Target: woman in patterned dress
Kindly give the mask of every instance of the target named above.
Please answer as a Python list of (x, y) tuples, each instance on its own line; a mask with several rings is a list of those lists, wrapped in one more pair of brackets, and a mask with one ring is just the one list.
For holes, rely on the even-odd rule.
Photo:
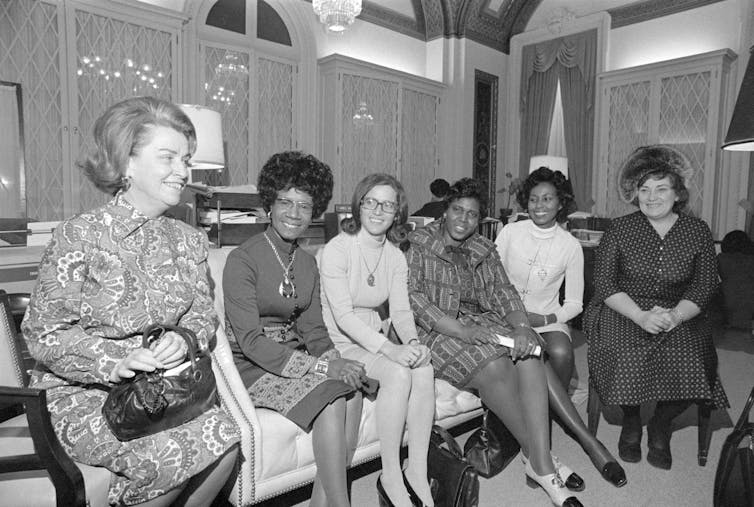
[[(537, 483), (546, 491), (555, 505), (581, 505), (577, 498), (571, 496), (563, 480), (571, 474), (550, 453), (548, 401), (554, 411), (576, 436), (603, 477), (617, 487), (626, 484), (625, 473), (600, 442), (589, 433), (551, 367), (532, 354), (542, 341), (532, 328), (515, 287), (509, 282), (495, 245), (477, 232), (479, 222), (485, 213), (485, 191), (479, 181), (464, 177), (452, 185), (446, 200), (445, 217), (409, 234), (410, 247), (407, 252), (409, 271), (409, 296), (419, 329), (419, 340), (430, 348), (436, 377), (444, 379), (460, 389), (470, 390), (479, 394), (484, 404), (502, 420), (521, 445), (529, 484)], [(496, 334), (513, 337), (514, 347), (510, 349), (501, 346)], [(573, 485), (574, 489), (582, 489), (582, 485)]]
[[(342, 355), (364, 363), (367, 374), (380, 382), (375, 409), (383, 473), (376, 483), (381, 506), (434, 505), (427, 479), (427, 455), (435, 404), (434, 389), (434, 376), (427, 347), (419, 342), (413, 316), (408, 299), (406, 259), (397, 245), (406, 239), (407, 200), (403, 186), (392, 176), (376, 172), (365, 177), (356, 185), (352, 200), (354, 215), (343, 223), (343, 232), (328, 242), (320, 256), (324, 318), (334, 342)], [(398, 339), (392, 341), (381, 332), (385, 304)], [(401, 472), (400, 450), (406, 426), (408, 433), (408, 463), (405, 473)]]
[(258, 179), (258, 189), (264, 208), (269, 211), (270, 225), (264, 232), (251, 237), (228, 256), (223, 275), (226, 328), (236, 366), (255, 405), (275, 410), (306, 431), (312, 431), (313, 449), (317, 470), (310, 506), (349, 506), (346, 482), (346, 470), (356, 448), (362, 404), (361, 395), (355, 391), (363, 385), (364, 369), (362, 363), (342, 358), (334, 347), (322, 318), (319, 273), (314, 258), (298, 247), (297, 239), (309, 226), (313, 217), (321, 215), (331, 199), (333, 182), (331, 168), (314, 157), (298, 152), (284, 152), (272, 156), (263, 167)]
[(236, 462), (238, 434), (231, 421), (218, 406), (182, 425), (145, 437), (121, 443), (109, 430), (101, 411), (109, 388), (139, 372), (173, 367), (186, 361), (187, 345), (177, 333), (167, 332), (152, 349), (142, 348), (141, 332), (153, 323), (179, 325), (195, 332), (203, 349), (213, 337), (217, 322), (207, 276), (208, 243), (206, 235), (185, 224), (164, 216), (166, 209), (177, 204), (188, 176), (188, 161), (197, 146), (193, 124), (176, 105), (151, 97), (138, 97), (122, 101), (108, 109), (94, 124), (94, 150), (81, 166), (97, 188), (115, 195), (109, 203), (66, 220), (56, 228), (41, 260), (38, 279), (22, 329), (32, 355), (38, 361), (30, 381), (30, 387), (47, 389), (48, 406), (56, 433), (64, 448), (76, 461), (110, 469), (109, 504), (163, 506), (175, 504), (200, 506), (210, 504), (226, 481)]
[[(583, 267), (583, 252), (578, 240), (560, 225), (575, 208), (574, 198), (568, 180), (560, 171), (553, 171), (546, 167), (540, 167), (528, 176), (517, 195), (518, 201), (522, 208), (527, 210), (530, 220), (518, 221), (505, 226), (495, 241), (506, 273), (518, 291), (527, 311), (527, 315), (535, 330), (544, 339), (549, 362), (567, 391), (574, 371), (574, 356), (568, 321), (581, 313), (583, 306), (584, 276)], [(565, 281), (565, 295), (562, 305), (559, 300), (561, 286)]]
[(672, 419), (686, 409), (692, 401), (708, 400), (718, 407), (727, 407), (728, 403), (717, 374), (717, 355), (713, 344), (710, 325), (705, 309), (718, 287), (715, 253), (711, 232), (706, 223), (683, 212), (690, 196), (684, 182), (691, 176), (692, 169), (686, 157), (674, 148), (659, 145), (639, 148), (630, 155), (621, 170), (621, 195), (639, 207), (639, 211), (614, 220), (599, 245), (595, 270), (595, 293), (585, 313), (585, 329), (589, 342), (588, 361), (591, 379), (603, 404), (620, 404), (623, 410), (623, 424), (618, 444), (620, 457), (627, 462), (640, 462), (642, 427), (638, 405), (650, 401), (657, 401), (655, 413), (648, 424), (648, 461), (657, 468), (670, 469), (672, 464), (670, 445)]

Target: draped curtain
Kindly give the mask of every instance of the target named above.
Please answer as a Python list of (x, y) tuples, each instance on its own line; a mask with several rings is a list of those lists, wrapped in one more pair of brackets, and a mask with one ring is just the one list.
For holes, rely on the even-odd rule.
[(546, 154), (558, 80), (561, 88), (565, 128), (565, 139), (569, 162), (569, 175), (579, 208), (586, 208), (592, 197), (591, 189), (596, 65), (597, 49), (597, 30), (589, 31), (524, 47), (522, 53), (521, 98), (520, 108), (522, 120), (521, 129), (520, 175), (528, 174), (529, 160), (532, 155)]

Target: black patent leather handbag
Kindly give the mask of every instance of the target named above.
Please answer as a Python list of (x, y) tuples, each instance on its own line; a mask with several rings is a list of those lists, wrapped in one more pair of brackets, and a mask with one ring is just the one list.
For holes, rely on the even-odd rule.
[(428, 456), (428, 472), (433, 499), (436, 507), (477, 507), (479, 500), (479, 482), (478, 475), (473, 466), (466, 461), (457, 442), (444, 428), (436, 425), (432, 427)]
[(480, 476), (487, 478), (493, 477), (505, 469), (518, 454), (521, 447), (507, 428), (494, 413), (486, 409), (483, 418), (481, 426), (469, 436), (464, 446), (464, 455), (466, 459), (477, 471)]
[(175, 375), (165, 375), (165, 370), (157, 370), (153, 372), (140, 372), (131, 379), (111, 388), (102, 409), (103, 416), (109, 428), (120, 441), (127, 441), (151, 435), (184, 424), (207, 411), (218, 402), (216, 384), (209, 352), (200, 353), (195, 334), (190, 330), (176, 326), (166, 325), (151, 325), (142, 335), (143, 347), (148, 348), (150, 343), (169, 331), (177, 332), (188, 344), (189, 365)]
[(754, 507), (754, 423), (749, 420), (751, 410), (754, 405), (754, 388), (753, 388), (739, 419), (732, 432), (726, 439), (723, 445), (715, 476), (714, 491), (714, 507)]

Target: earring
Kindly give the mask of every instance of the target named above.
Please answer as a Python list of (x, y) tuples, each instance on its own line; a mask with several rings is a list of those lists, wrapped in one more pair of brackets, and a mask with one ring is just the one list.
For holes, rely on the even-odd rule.
[(120, 186), (122, 190), (122, 191), (126, 192), (130, 189), (131, 183), (131, 177), (129, 176), (123, 176), (121, 177)]
[(271, 210), (268, 210), (267, 213), (267, 217), (270, 218), (271, 216)]

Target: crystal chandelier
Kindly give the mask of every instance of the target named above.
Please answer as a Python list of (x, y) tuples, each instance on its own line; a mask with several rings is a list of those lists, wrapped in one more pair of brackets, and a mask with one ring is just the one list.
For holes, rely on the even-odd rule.
[(329, 33), (340, 34), (350, 25), (354, 22), (355, 17), (361, 13), (362, 7), (362, 0), (313, 0), (312, 3), (314, 12), (319, 16), (320, 22), (324, 24), (326, 29)]
[(355, 113), (352, 118), (354, 125), (359, 126), (369, 126), (374, 124), (374, 116), (370, 113), (366, 103), (367, 102), (359, 102), (358, 107)]

